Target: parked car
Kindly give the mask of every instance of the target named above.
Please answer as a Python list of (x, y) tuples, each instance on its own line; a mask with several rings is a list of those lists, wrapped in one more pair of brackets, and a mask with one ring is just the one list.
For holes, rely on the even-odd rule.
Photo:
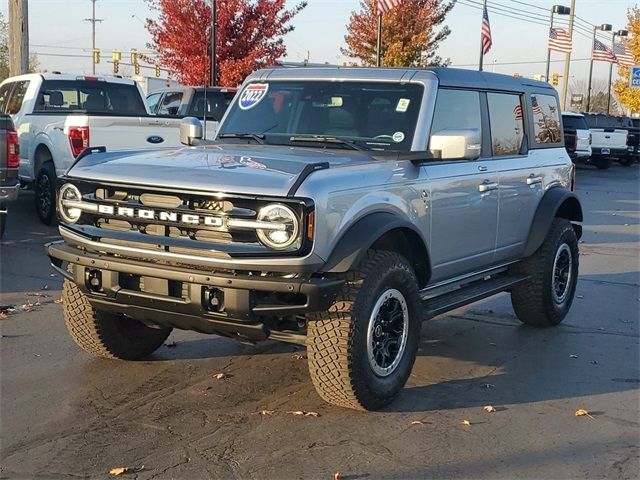
[(616, 118), (612, 116), (603, 114), (593, 114), (585, 113), (584, 117), (592, 136), (592, 155), (591, 160), (587, 163), (593, 163), (598, 169), (608, 169), (611, 165), (614, 158), (623, 158), (627, 156), (628, 152), (628, 131), (622, 127)]
[(618, 127), (627, 131), (627, 153), (617, 158), (619, 163), (624, 166), (632, 166), (640, 157), (640, 119), (635, 119), (625, 116), (619, 116), (617, 117), (613, 117), (613, 121), (617, 122)]
[(0, 238), (2, 238), (5, 230), (8, 211), (8, 203), (16, 199), (20, 188), (20, 183), (18, 177), (19, 155), (19, 149), (18, 136), (11, 119), (8, 115), (0, 115)]
[(111, 150), (133, 149), (144, 147), (179, 146), (179, 119), (154, 117), (149, 115), (142, 93), (137, 84), (131, 80), (113, 77), (78, 76), (48, 73), (44, 74), (30, 74), (8, 78), (0, 84), (0, 112), (11, 115), (19, 135), (20, 149), (20, 177), (23, 182), (34, 186), (36, 191), (36, 210), (41, 220), (48, 225), (55, 216), (55, 178), (68, 169), (83, 150), (91, 146), (104, 146)]
[(159, 152), (95, 153), (80, 160), (62, 178), (57, 201), (63, 240), (47, 246), (53, 266), (64, 277), (63, 312), (71, 336), (80, 347), (96, 356), (133, 360), (143, 358), (161, 346), (174, 327), (254, 342), (269, 338), (306, 345), (311, 378), (319, 394), (330, 403), (356, 409), (379, 409), (393, 400), (408, 380), (418, 349), (422, 321), (506, 290), (522, 323), (543, 328), (559, 324), (570, 310), (578, 278), (578, 240), (581, 235), (582, 208), (573, 190), (574, 167), (564, 148), (558, 93), (546, 83), (483, 72), (445, 68), (409, 69), (343, 68), (275, 69), (250, 74), (223, 120), (215, 141), (201, 142), (202, 124), (191, 117), (184, 120), (181, 137), (187, 148)]
[(189, 116), (207, 121), (207, 138), (213, 138), (220, 122), (236, 93), (237, 89), (220, 87), (172, 87), (156, 91), (147, 95), (146, 100), (151, 113), (158, 116), (166, 117), (183, 118)]
[(573, 161), (588, 162), (592, 154), (591, 143), (592, 137), (583, 115), (579, 113), (569, 112), (562, 112), (563, 128), (565, 138), (565, 146)]

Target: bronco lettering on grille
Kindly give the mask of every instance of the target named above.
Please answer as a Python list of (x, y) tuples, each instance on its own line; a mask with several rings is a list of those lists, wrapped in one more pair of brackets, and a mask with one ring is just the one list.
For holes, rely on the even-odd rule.
[(159, 211), (148, 209), (139, 209), (137, 208), (106, 205), (98, 205), (98, 211), (100, 214), (114, 216), (122, 216), (130, 218), (136, 218), (148, 220), (152, 220), (156, 219), (162, 221), (188, 225), (198, 225), (203, 224), (207, 226), (219, 227), (223, 226), (223, 221), (222, 217), (208, 216), (204, 216), (188, 213), (179, 214), (178, 212), (163, 211)]

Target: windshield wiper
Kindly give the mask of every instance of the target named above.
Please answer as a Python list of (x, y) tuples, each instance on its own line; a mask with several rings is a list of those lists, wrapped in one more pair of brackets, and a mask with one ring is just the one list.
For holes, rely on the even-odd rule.
[(217, 138), (222, 139), (228, 139), (232, 138), (241, 139), (251, 139), (255, 141), (260, 144), (264, 144), (265, 135), (261, 134), (249, 133), (223, 133), (219, 134)]
[(344, 146), (354, 150), (366, 150), (362, 146), (358, 145), (355, 141), (337, 138), (336, 137), (316, 136), (294, 136), (290, 137), (290, 142), (324, 143), (322, 144), (334, 144)]

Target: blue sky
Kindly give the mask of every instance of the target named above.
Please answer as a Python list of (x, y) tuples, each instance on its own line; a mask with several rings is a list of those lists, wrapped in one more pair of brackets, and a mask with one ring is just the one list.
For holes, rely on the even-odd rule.
[[(520, 3), (514, 0), (489, 0), (489, 12), (493, 35), (493, 48), (485, 58), (486, 69), (508, 74), (516, 72), (529, 76), (544, 72), (546, 55), (546, 36), (548, 27), (544, 25), (550, 7), (554, 4), (570, 5), (570, 0), (526, 0)], [(91, 63), (87, 51), (91, 46), (91, 25), (83, 20), (91, 15), (91, 0), (29, 0), (30, 36), (31, 49), (39, 54), (40, 65), (46, 69), (73, 72), (91, 72)], [(346, 59), (339, 55), (351, 11), (358, 8), (359, 0), (308, 0), (309, 6), (294, 19), (295, 31), (286, 37), (288, 60), (297, 61), (306, 58), (308, 50), (311, 62), (340, 63)], [(142, 21), (152, 14), (144, 0), (99, 0), (97, 4), (97, 17), (105, 20), (97, 26), (97, 47), (105, 51), (115, 49), (126, 51), (132, 48), (145, 51), (149, 37)], [(451, 59), (454, 66), (473, 69), (477, 65), (479, 45), (480, 10), (476, 8), (481, 0), (460, 0), (448, 16), (446, 21), (453, 33), (442, 43), (438, 53)], [(628, 0), (576, 0), (576, 14), (580, 17), (579, 24), (585, 28), (588, 23), (611, 23), (616, 30), (626, 26), (626, 10), (636, 2)], [(587, 78), (590, 42), (588, 31), (580, 29), (575, 39), (571, 76), (576, 79)], [(607, 78), (608, 64), (596, 62), (594, 69), (594, 78)], [(529, 21), (509, 18), (502, 14), (522, 14), (530, 16)], [(103, 61), (98, 67), (99, 73), (108, 73), (111, 66)], [(552, 63), (551, 71), (562, 72), (562, 62)], [(7, 15), (7, 2), (1, 2), (0, 11)], [(562, 60), (563, 56), (555, 53), (551, 60)], [(298, 0), (288, 0), (288, 5), (294, 5)]]

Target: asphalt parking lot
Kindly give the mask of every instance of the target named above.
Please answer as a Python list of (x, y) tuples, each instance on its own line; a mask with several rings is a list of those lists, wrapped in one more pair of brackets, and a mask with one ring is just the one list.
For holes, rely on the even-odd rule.
[[(519, 325), (506, 294), (435, 319), (423, 326), (419, 355), (408, 385), (398, 401), (382, 412), (363, 414), (323, 404), (310, 383), (303, 349), (270, 341), (253, 347), (222, 338), (176, 331), (154, 356), (143, 362), (119, 362), (91, 358), (74, 345), (65, 329), (59, 304), (61, 281), (49, 268), (42, 244), (57, 238), (56, 228), (39, 225), (34, 212), (32, 192), (24, 192), (11, 212), (5, 238), (0, 242), (2, 305), (14, 307), (0, 322), (1, 478), (106, 478), (112, 467), (130, 467), (130, 478), (299, 478), (330, 479), (339, 471), (343, 479), (412, 478), (636, 478), (640, 469), (640, 206), (639, 193), (640, 168), (614, 167), (605, 172), (583, 167), (578, 172), (578, 190), (586, 214), (577, 297), (568, 318), (558, 328), (538, 330)], [(319, 416), (294, 415), (296, 411), (317, 412)], [(577, 409), (586, 409), (590, 416), (575, 417)], [(487, 404), (496, 407), (492, 414), (482, 410)]]

